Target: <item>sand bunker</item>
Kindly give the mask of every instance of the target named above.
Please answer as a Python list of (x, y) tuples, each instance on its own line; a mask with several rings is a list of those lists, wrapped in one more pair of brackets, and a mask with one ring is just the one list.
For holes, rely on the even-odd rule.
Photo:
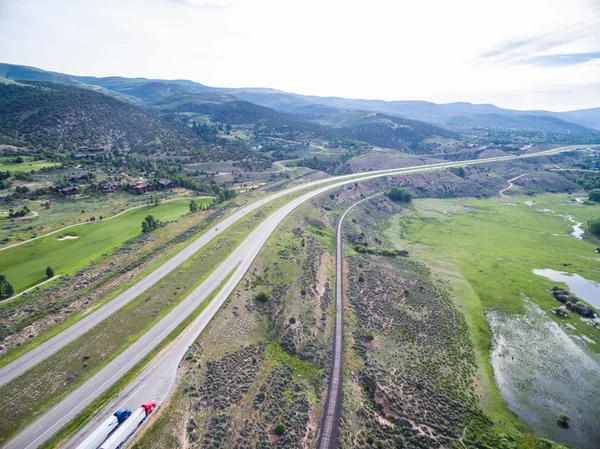
[(64, 235), (64, 236), (57, 237), (59, 241), (71, 239), (76, 239), (79, 237), (76, 235)]

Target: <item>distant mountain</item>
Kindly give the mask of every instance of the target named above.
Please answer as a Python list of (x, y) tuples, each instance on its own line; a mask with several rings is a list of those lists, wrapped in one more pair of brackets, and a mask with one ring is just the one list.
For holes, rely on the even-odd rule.
[[(562, 121), (580, 125), (576, 130), (588, 133), (583, 127), (600, 130), (600, 108), (566, 112), (536, 111), (524, 111), (504, 109), (491, 104), (474, 104), (463, 102), (439, 104), (423, 101), (391, 101), (348, 99), (333, 97), (304, 96), (295, 94), (279, 93), (272, 94), (248, 91), (241, 89), (236, 92), (231, 92), (237, 97), (278, 110), (291, 113), (315, 115), (322, 114), (333, 114), (341, 111), (356, 110), (376, 112), (444, 125), (453, 125), (456, 121), (456, 117), (471, 117), (492, 114), (514, 118), (516, 120), (521, 120), (528, 116), (541, 117), (553, 117)], [(522, 125), (515, 126), (515, 122), (511, 120), (504, 122), (508, 128), (535, 131), (539, 129), (539, 120), (534, 119), (529, 121), (523, 121)], [(544, 132), (564, 133), (569, 127), (559, 122), (555, 122), (559, 126), (554, 130), (548, 129)], [(502, 127), (502, 121), (496, 119), (491, 127)], [(483, 123), (473, 119), (473, 123), (479, 122), (479, 127)], [(463, 120), (466, 127), (468, 120)]]
[(35, 81), (22, 81), (18, 83), (0, 83), (0, 136), (28, 145), (75, 149), (81, 145), (125, 147), (130, 147), (145, 152), (157, 149), (177, 147), (198, 140), (188, 128), (177, 126), (130, 104), (98, 92), (69, 85)]
[[(381, 114), (356, 112), (354, 121), (347, 120), (350, 114), (333, 108), (310, 105), (313, 114), (289, 114), (243, 100), (231, 94), (230, 90), (210, 88), (200, 84), (183, 80), (167, 81), (145, 79), (75, 77), (23, 67), (5, 65), (0, 66), (0, 73), (15, 79), (31, 78), (56, 80), (67, 86), (62, 88), (58, 84), (24, 81), (20, 88), (6, 84), (3, 96), (8, 96), (14, 102), (5, 106), (15, 114), (7, 117), (1, 134), (17, 136), (26, 143), (66, 147), (82, 144), (130, 145), (147, 149), (196, 138), (188, 125), (208, 119), (212, 122), (254, 126), (258, 135), (293, 139), (312, 136), (330, 141), (354, 140), (373, 145), (409, 151), (417, 151), (422, 140), (438, 136), (460, 140), (460, 136), (445, 129), (429, 124)], [(119, 112), (110, 117), (106, 108), (93, 106), (94, 102), (103, 103), (112, 102)], [(320, 123), (316, 116), (330, 111), (335, 114)], [(23, 96), (24, 111), (15, 106), (18, 95)], [(266, 95), (279, 93), (268, 89), (249, 90)], [(16, 119), (21, 113), (29, 118), (22, 122)], [(43, 108), (35, 108), (36, 101), (41, 102)], [(158, 115), (168, 118), (162, 121)]]
[[(195, 95), (195, 101), (220, 103), (229, 101), (228, 96), (243, 100), (281, 112), (295, 115), (303, 120), (312, 120), (319, 121), (324, 116), (330, 116), (351, 111), (367, 111), (415, 120), (429, 122), (444, 126), (456, 122), (458, 117), (471, 117), (492, 114), (515, 118), (507, 120), (475, 118), (472, 123), (484, 123), (489, 122), (491, 127), (504, 127), (532, 131), (543, 129), (556, 133), (575, 132), (589, 133), (582, 128), (571, 128), (561, 122), (547, 122), (550, 127), (553, 123), (558, 126), (553, 130), (540, 123), (540, 119), (523, 120), (527, 116), (548, 116), (585, 127), (600, 130), (600, 108), (563, 112), (556, 112), (539, 110), (523, 111), (500, 108), (491, 104), (474, 104), (463, 102), (440, 104), (423, 101), (391, 101), (352, 99), (300, 95), (267, 88), (217, 88), (186, 80), (163, 80), (139, 78), (108, 77), (104, 78), (76, 76), (46, 71), (31, 67), (6, 64), (0, 64), (0, 76), (12, 80), (29, 80), (48, 81), (77, 86), (98, 91), (132, 103), (152, 107), (158, 104), (163, 105), (175, 96), (180, 100), (187, 96)], [(208, 100), (208, 94), (223, 96)], [(523, 121), (518, 125), (514, 120)], [(203, 99), (197, 95), (204, 95)]]
[(564, 134), (570, 133), (579, 135), (592, 134), (600, 134), (599, 130), (592, 129), (551, 116), (541, 115), (512, 115), (508, 116), (496, 113), (478, 114), (471, 116), (454, 116), (447, 119), (446, 123), (450, 125), (489, 128), (509, 129), (514, 130)]

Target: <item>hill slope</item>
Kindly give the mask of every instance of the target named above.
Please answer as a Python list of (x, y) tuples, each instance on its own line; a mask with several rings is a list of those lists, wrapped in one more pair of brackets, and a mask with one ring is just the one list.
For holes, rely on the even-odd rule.
[(600, 131), (589, 128), (551, 116), (537, 115), (523, 115), (507, 116), (495, 113), (488, 114), (479, 114), (471, 116), (456, 116), (448, 118), (447, 123), (451, 125), (507, 129), (561, 134), (570, 133), (582, 135), (600, 133)]
[(46, 82), (20, 82), (19, 84), (11, 83), (0, 83), (0, 135), (31, 145), (45, 146), (53, 148), (75, 148), (82, 145), (109, 145), (148, 150), (187, 143), (195, 139), (189, 130), (171, 124), (132, 105), (100, 93), (76, 87)]

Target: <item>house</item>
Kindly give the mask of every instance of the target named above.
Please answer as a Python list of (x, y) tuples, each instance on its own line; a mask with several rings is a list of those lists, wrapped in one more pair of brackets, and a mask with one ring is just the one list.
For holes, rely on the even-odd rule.
[(89, 176), (88, 172), (81, 172), (83, 173), (73, 174), (69, 175), (68, 180), (69, 178), (69, 181), (76, 184), (83, 181), (87, 181), (89, 180)]
[(101, 191), (105, 193), (112, 193), (115, 191), (120, 189), (120, 185), (117, 183), (110, 181), (106, 182), (100, 182), (92, 184), (93, 188), (98, 191)]
[(119, 190), (120, 186), (118, 183), (112, 182), (108, 182), (103, 184), (102, 185), (102, 191), (105, 193), (111, 193), (117, 191), (115, 190)]
[(93, 154), (86, 154), (82, 153), (80, 154), (76, 154), (72, 156), (73, 158), (77, 160), (90, 159), (94, 159), (96, 156)]
[(127, 190), (139, 194), (155, 190), (154, 185), (146, 182), (144, 181), (138, 181), (140, 182), (129, 183), (127, 187)]
[(169, 179), (166, 179), (162, 178), (164, 179), (159, 179), (158, 183), (158, 187), (161, 188), (169, 188), (174, 187), (174, 186), (173, 182)]
[(105, 148), (101, 147), (81, 147), (80, 149), (88, 152), (93, 153), (103, 152)]
[(55, 186), (51, 186), (50, 189), (53, 193), (60, 194), (64, 196), (77, 196), (81, 195), (81, 191), (79, 187), (75, 186), (64, 187)]

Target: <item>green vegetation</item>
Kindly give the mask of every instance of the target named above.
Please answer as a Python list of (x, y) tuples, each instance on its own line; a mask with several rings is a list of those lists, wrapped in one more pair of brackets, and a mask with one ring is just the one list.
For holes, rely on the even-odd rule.
[(565, 413), (560, 413), (558, 416), (557, 422), (558, 426), (564, 429), (568, 429), (569, 427), (569, 423), (571, 419), (569, 415)]
[(404, 188), (392, 187), (385, 192), (385, 196), (386, 196), (391, 200), (395, 202), (402, 203), (410, 203), (413, 197), (412, 193), (405, 189)]
[(153, 215), (147, 215), (144, 220), (141, 224), (143, 234), (144, 233), (148, 233), (158, 228), (161, 224)]
[[(493, 311), (496, 316), (515, 317), (517, 323), (532, 304), (539, 308), (541, 315), (535, 315), (540, 326), (546, 320), (556, 322), (567, 334), (586, 339), (586, 352), (600, 353), (600, 330), (582, 321), (578, 315), (562, 309), (558, 315), (555, 311), (557, 302), (549, 292), (554, 282), (532, 273), (533, 269), (546, 268), (578, 274), (596, 282), (600, 281), (594, 250), (598, 245), (598, 239), (586, 233), (581, 241), (570, 235), (572, 222), (564, 217), (571, 216), (581, 223), (598, 213), (597, 206), (585, 206), (574, 203), (565, 195), (542, 195), (530, 200), (520, 199), (513, 205), (501, 200), (484, 200), (460, 199), (415, 201), (412, 210), (391, 220), (385, 235), (398, 244), (409, 249), (412, 257), (422, 261), (446, 281), (458, 306), (465, 316), (478, 361), (477, 381), (483, 388), (479, 401), (485, 413), (508, 432), (522, 427), (507, 411), (496, 388), (490, 363), (491, 335), (485, 312)], [(578, 419), (578, 426), (584, 426), (583, 419), (593, 420), (596, 412), (588, 407)], [(544, 385), (539, 380), (535, 394), (539, 394)], [(544, 427), (555, 438), (560, 440), (561, 436)], [(524, 387), (517, 396), (530, 394)], [(521, 447), (537, 447), (530, 442)], [(539, 413), (549, 413), (540, 406)], [(557, 367), (547, 366), (548, 371)]]
[(54, 277), (54, 271), (49, 265), (46, 269), (46, 276), (47, 278), (51, 278)]
[(135, 149), (142, 148), (147, 151), (152, 149), (177, 146), (188, 144), (195, 140), (194, 135), (183, 128), (169, 123), (130, 104), (91, 90), (45, 82), (25, 82), (21, 84), (8, 84), (0, 83), (0, 135), (10, 137), (18, 135), (11, 143), (57, 148), (61, 145), (66, 149), (75, 149), (90, 142), (108, 142), (121, 148), (126, 141)]
[[(266, 216), (289, 201), (289, 197), (283, 197), (262, 207), (260, 211), (248, 215), (237, 222), (220, 238), (211, 242), (167, 277), (93, 329), (19, 378), (0, 388), (0, 394), (4, 397), (22, 404), (23, 413), (18, 416), (4, 416), (0, 409), (0, 435), (8, 437), (17, 429), (59, 400), (83, 382), (120, 353), (169, 311), (198, 285)], [(308, 372), (308, 363), (294, 357), (281, 355), (274, 351), (272, 358), (281, 359), (286, 365), (303, 367), (302, 372)], [(34, 386), (41, 383), (45, 385), (45, 389), (39, 389)], [(293, 193), (292, 197), (300, 196), (304, 191)], [(83, 356), (90, 356), (82, 365), (81, 361)], [(313, 374), (310, 378), (316, 381), (319, 376)], [(181, 205), (187, 207), (187, 201)], [(170, 286), (177, 286), (174, 291)], [(170, 203), (163, 203), (160, 207)], [(316, 387), (317, 383), (311, 383)]]
[(600, 202), (600, 190), (598, 189), (593, 189), (588, 192), (588, 199), (591, 201), (596, 202)]
[(14, 159), (0, 158), (0, 171), (4, 172), (7, 171), (12, 173), (17, 172), (24, 172), (35, 171), (60, 165), (59, 163), (45, 160), (35, 160), (30, 157), (24, 157), (22, 162), (16, 163)]
[(270, 298), (269, 294), (263, 291), (263, 292), (258, 293), (254, 298), (255, 301), (261, 303), (266, 303), (269, 299)]
[(6, 274), (0, 274), (0, 298), (7, 298), (13, 295), (14, 293), (14, 289), (13, 285), (9, 282)]
[(586, 223), (587, 227), (591, 233), (595, 235), (600, 237), (600, 216), (595, 216), (589, 218)]
[[(150, 208), (158, 219), (165, 222), (179, 218), (187, 211), (188, 200), (175, 200), (151, 207), (142, 207), (128, 211), (115, 218), (77, 227), (64, 234), (55, 234), (2, 251), (0, 259), (0, 270), (10, 277), (17, 291), (21, 291), (42, 281), (46, 267), (52, 265), (55, 271), (62, 275), (73, 272), (128, 240), (140, 235), (139, 222), (147, 213)], [(210, 199), (203, 199), (204, 203)]]
[(198, 211), (198, 205), (195, 200), (191, 200), (189, 206), (190, 213), (193, 213)]

